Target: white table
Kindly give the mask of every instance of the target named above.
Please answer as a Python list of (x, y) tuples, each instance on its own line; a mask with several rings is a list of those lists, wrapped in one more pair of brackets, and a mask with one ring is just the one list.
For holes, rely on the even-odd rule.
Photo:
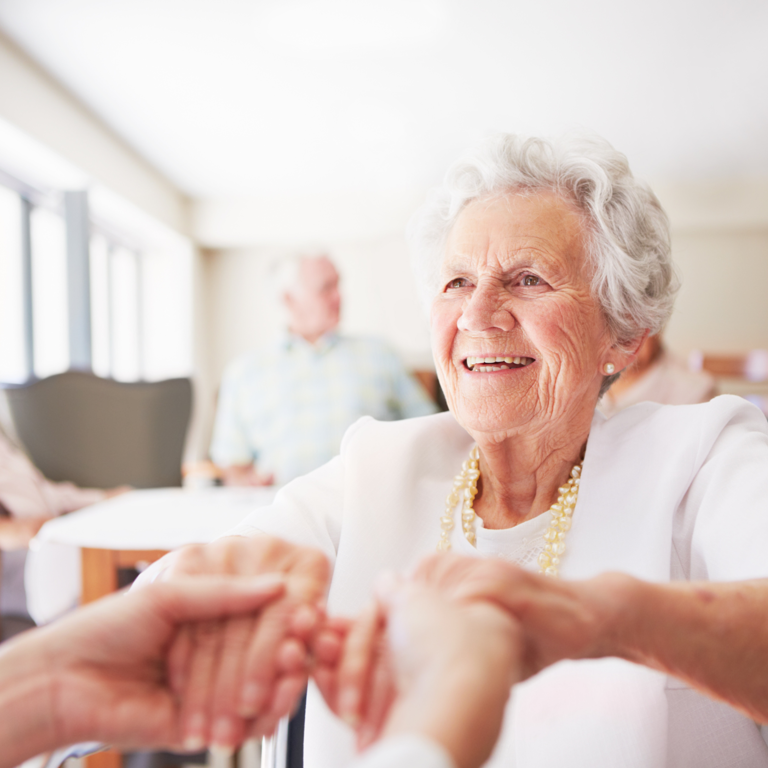
[(83, 592), (82, 564), (86, 553), (103, 552), (131, 552), (133, 561), (141, 551), (147, 551), (149, 561), (161, 553), (189, 543), (206, 543), (223, 534), (236, 525), (255, 508), (269, 504), (277, 493), (277, 488), (213, 488), (201, 489), (166, 489), (138, 490), (55, 519), (45, 524), (32, 542), (26, 565), (25, 576), (28, 610), (37, 624), (44, 624), (56, 618), (79, 602)]

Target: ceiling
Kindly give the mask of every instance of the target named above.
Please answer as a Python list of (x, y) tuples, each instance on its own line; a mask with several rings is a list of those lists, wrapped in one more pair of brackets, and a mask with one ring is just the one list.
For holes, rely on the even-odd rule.
[(493, 131), (554, 132), (581, 125), (602, 134), (628, 154), (637, 173), (648, 178), (687, 181), (768, 176), (768, 4), (762, 0), (648, 0), (632, 3), (609, 0), (542, 0), (524, 3), (509, 0), (15, 0), (0, 0), (0, 28), (184, 193), (201, 200), (252, 196), (389, 191), (418, 188), (437, 182), (448, 163), (465, 145)]

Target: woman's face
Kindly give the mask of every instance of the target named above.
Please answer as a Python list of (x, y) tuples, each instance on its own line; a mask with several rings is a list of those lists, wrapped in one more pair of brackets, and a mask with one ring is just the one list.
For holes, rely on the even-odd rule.
[(577, 209), (553, 193), (543, 192), (524, 196), (513, 193), (470, 203), (459, 216), (451, 232), (441, 270), (441, 288), (432, 305), (431, 321), (433, 347), (439, 376), (450, 408), (461, 424), (473, 434), (482, 433), (501, 439), (524, 430), (567, 428), (569, 421), (591, 418), (603, 377), (602, 366), (611, 361), (619, 371), (625, 366), (626, 355), (613, 347), (604, 317), (590, 290), (590, 275), (584, 250), (585, 230)]

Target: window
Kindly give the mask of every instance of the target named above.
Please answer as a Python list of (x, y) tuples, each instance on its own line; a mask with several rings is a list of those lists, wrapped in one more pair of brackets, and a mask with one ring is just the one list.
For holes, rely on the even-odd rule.
[(113, 369), (112, 354), (112, 324), (110, 294), (110, 244), (103, 235), (93, 234), (90, 244), (90, 267), (92, 346), (92, 364), (94, 373), (103, 377), (110, 377)]
[(177, 235), (147, 227), (146, 245), (140, 247), (101, 222), (91, 225), (86, 279), (89, 284), (90, 306), (83, 308), (69, 305), (71, 289), (67, 249), (67, 227), (60, 194), (39, 195), (20, 184), (16, 191), (0, 185), (0, 382), (23, 382), (32, 375), (41, 378), (66, 370), (70, 365), (70, 323), (84, 323), (91, 336), (91, 366), (97, 375), (125, 381), (150, 380), (190, 375), (192, 367), (192, 330), (193, 252), (190, 243)]
[(20, 196), (10, 190), (0, 186), (0, 381), (12, 383), (24, 381), (27, 377), (27, 365), (25, 344), (22, 240), (22, 202)]
[(125, 248), (117, 247), (110, 252), (110, 291), (111, 313), (113, 318), (111, 343), (112, 353), (112, 376), (117, 379), (127, 381), (142, 378), (141, 345), (141, 279), (140, 258), (138, 254)]
[(30, 215), (32, 277), (32, 317), (34, 358), (33, 363), (34, 374), (40, 378), (64, 371), (69, 367), (69, 345), (67, 260), (65, 223), (61, 214), (44, 208), (34, 207)]

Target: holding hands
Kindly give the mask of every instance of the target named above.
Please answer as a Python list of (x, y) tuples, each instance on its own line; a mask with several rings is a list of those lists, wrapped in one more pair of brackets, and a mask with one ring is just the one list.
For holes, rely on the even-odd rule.
[(89, 605), (52, 626), (23, 635), (0, 647), (0, 768), (56, 746), (86, 740), (101, 740), (120, 747), (167, 747), (192, 751), (209, 744), (230, 751), (249, 736), (272, 733), (279, 718), (291, 711), (306, 685), (310, 669), (329, 706), (356, 730), (362, 748), (385, 736), (418, 735), (448, 754), (457, 768), (476, 768), (488, 758), (500, 731), (505, 705), (513, 684), (560, 660), (617, 656), (677, 676), (711, 696), (726, 701), (760, 722), (768, 722), (768, 700), (764, 683), (768, 632), (768, 582), (650, 584), (622, 574), (606, 574), (586, 581), (558, 582), (503, 562), (439, 554), (423, 560), (409, 580), (381, 583), (376, 600), (355, 619), (327, 618), (322, 610), (331, 568), (322, 552), (265, 536), (247, 538), (232, 537), (178, 551), (166, 559), (158, 582)]
[(284, 593), (256, 615), (231, 618), (186, 626), (178, 634), (169, 655), (169, 671), (172, 688), (184, 702), (184, 748), (195, 751), (209, 744), (230, 752), (247, 737), (271, 734), (280, 718), (289, 714), (308, 682), (307, 645), (320, 619), (330, 576), (329, 562), (320, 551), (295, 545), (264, 535), (251, 538), (227, 537), (208, 545), (187, 547), (171, 555), (159, 579), (171, 582), (180, 577), (204, 574), (251, 576), (277, 574), (284, 580)]
[(443, 745), (460, 765), (476, 765), (486, 759), (498, 735), (505, 703), (514, 683), (561, 659), (599, 655), (611, 608), (610, 590), (601, 585), (592, 604), (585, 600), (585, 587), (540, 577), (503, 562), (437, 555), (425, 559), (408, 582), (391, 580), (379, 592), (378, 599), (354, 619), (326, 618), (322, 607), (329, 580), (329, 564), (321, 552), (266, 536), (247, 538), (229, 537), (205, 546), (188, 547), (170, 556), (159, 579), (170, 582), (196, 574), (243, 575), (280, 574), (285, 590), (255, 615), (211, 620), (185, 626), (177, 634), (169, 653), (169, 683), (182, 702), (182, 743), (186, 750), (199, 749), (208, 744), (231, 751), (248, 736), (269, 734), (296, 703), (308, 680), (311, 655), (313, 676), (330, 707), (357, 731), (359, 747), (365, 748), (384, 735), (408, 732), (424, 734)]
[(171, 583), (151, 584), (147, 589), (113, 595), (81, 609), (52, 625), (20, 635), (0, 646), (0, 768), (18, 765), (27, 757), (68, 744), (95, 739), (127, 749), (142, 747), (180, 747), (183, 740), (183, 706), (168, 683), (166, 657), (180, 626), (190, 622), (213, 622), (232, 616), (255, 615), (284, 595), (286, 585), (281, 577), (272, 575), (255, 578), (184, 578)]

